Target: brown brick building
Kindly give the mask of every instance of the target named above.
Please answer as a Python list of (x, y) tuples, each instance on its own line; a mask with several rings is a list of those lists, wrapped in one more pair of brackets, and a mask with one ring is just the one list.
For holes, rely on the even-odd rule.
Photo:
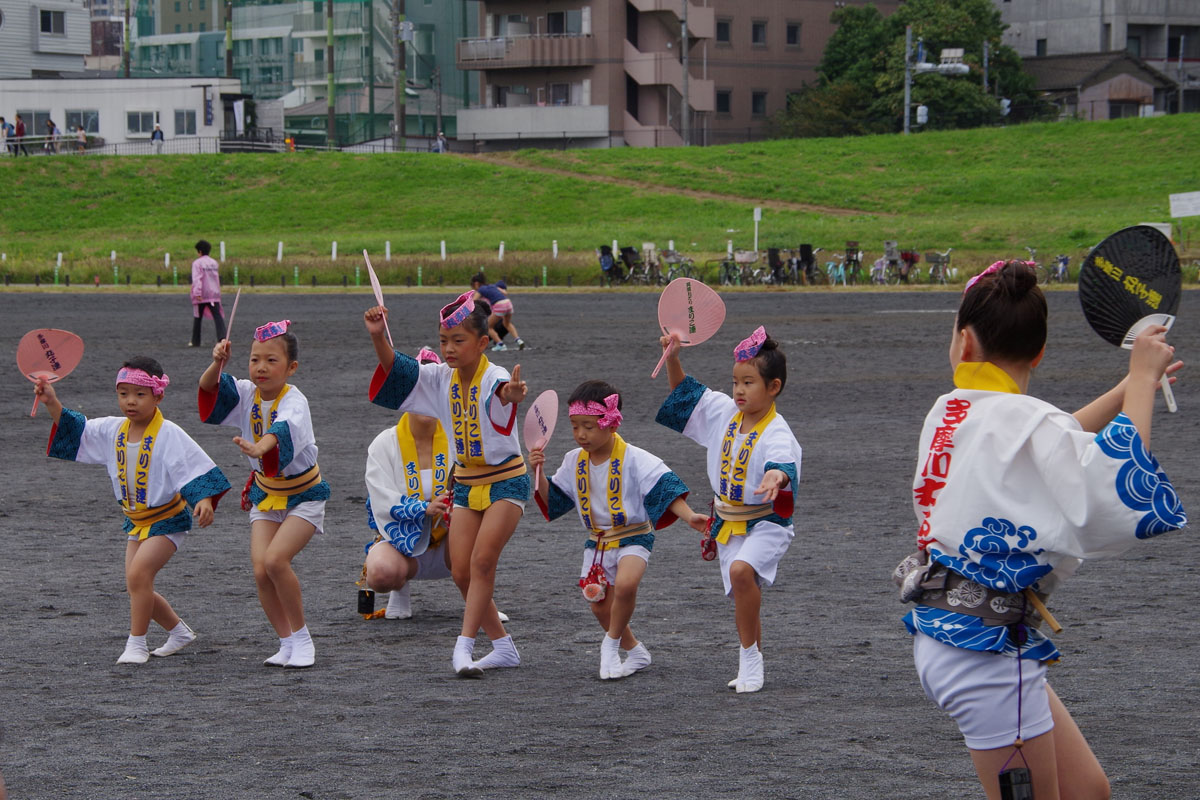
[[(458, 112), (459, 137), (489, 142), (493, 146), (561, 142), (575, 146), (648, 146), (715, 143), (760, 137), (770, 116), (786, 106), (788, 95), (816, 77), (815, 71), (834, 26), (828, 20), (840, 0), (699, 0), (685, 4), (686, 0), (486, 0), (480, 3), (479, 37), (459, 40), (457, 54), (458, 68), (478, 71), (480, 106)], [(883, 14), (894, 12), (899, 0), (876, 0)], [(682, 38), (686, 15), (686, 81)]]

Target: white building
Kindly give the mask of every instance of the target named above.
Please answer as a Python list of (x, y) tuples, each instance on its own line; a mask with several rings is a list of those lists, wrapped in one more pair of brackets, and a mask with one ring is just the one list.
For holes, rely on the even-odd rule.
[(82, 0), (0, 0), (0, 78), (54, 77), (63, 72), (76, 72), (84, 69), (84, 58), (91, 50), (91, 35), (89, 11)]
[(20, 79), (0, 80), (0, 115), (11, 121), (16, 112), (22, 115), (31, 136), (44, 134), (46, 119), (53, 120), (67, 135), (81, 124), (90, 135), (103, 138), (106, 144), (149, 141), (156, 123), (160, 124), (167, 141), (167, 152), (185, 149), (171, 144), (183, 139), (213, 138), (234, 129), (233, 104), (242, 97), (240, 80), (221, 78), (186, 77), (182, 78), (130, 78)]

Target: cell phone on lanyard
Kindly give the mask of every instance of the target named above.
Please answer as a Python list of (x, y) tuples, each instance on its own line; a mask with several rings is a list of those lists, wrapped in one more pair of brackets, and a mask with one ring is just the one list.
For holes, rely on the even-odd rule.
[(1034, 796), (1032, 787), (1031, 774), (1029, 769), (1021, 767), (1007, 769), (998, 774), (999, 779), (1000, 795), (1003, 800), (1033, 800)]

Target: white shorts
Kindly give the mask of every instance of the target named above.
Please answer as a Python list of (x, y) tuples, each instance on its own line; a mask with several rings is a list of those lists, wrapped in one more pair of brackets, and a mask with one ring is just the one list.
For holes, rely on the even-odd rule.
[(509, 299), (502, 299), (492, 305), (492, 313), (499, 316), (504, 316), (513, 312), (513, 302)]
[[(526, 501), (524, 501), (509, 497), (504, 497), (498, 499), (491, 504), (494, 505), (500, 502), (508, 502), (513, 504), (520, 508), (523, 514), (526, 507)], [(453, 508), (464, 508), (469, 509), (468, 505), (455, 503)]]
[[(175, 545), (176, 551), (180, 548), (187, 533), (186, 531), (174, 532), (176, 533), (158, 534), (168, 539)], [(127, 541), (133, 541), (137, 540), (137, 536), (129, 535)], [(156, 537), (147, 537), (151, 539)]]
[(325, 500), (320, 501), (309, 501), (303, 502), (290, 509), (266, 511), (261, 511), (255, 505), (249, 513), (249, 519), (252, 524), (257, 521), (264, 520), (280, 524), (289, 516), (296, 516), (312, 524), (318, 534), (323, 533), (323, 522), (325, 514)]
[(451, 577), (451, 571), (446, 562), (448, 544), (444, 538), (438, 548), (428, 548), (420, 555), (415, 557), (417, 564), (417, 570), (412, 580), (435, 580)]
[(786, 552), (794, 535), (793, 528), (780, 526), (776, 523), (759, 521), (746, 536), (731, 536), (725, 545), (718, 544), (718, 553), (725, 592), (727, 596), (731, 595), (730, 567), (735, 560), (747, 563), (755, 570), (758, 586), (771, 586), (774, 582), (779, 561)]
[[(925, 694), (955, 720), (968, 748), (976, 750), (989, 750), (1010, 746), (1018, 736), (1026, 740), (1053, 730), (1053, 722), (1046, 685), (1046, 665), (1037, 661), (952, 647), (919, 632), (914, 635), (914, 663)], [(1020, 661), (1021, 709), (1020, 732), (1017, 723), (1018, 661)]]
[[(636, 556), (648, 563), (650, 551), (641, 545), (628, 545), (623, 547), (610, 548), (602, 551), (598, 560), (610, 585), (615, 585), (617, 568), (619, 561), (628, 556)], [(580, 577), (586, 577), (593, 564), (597, 562), (594, 549), (585, 547)]]

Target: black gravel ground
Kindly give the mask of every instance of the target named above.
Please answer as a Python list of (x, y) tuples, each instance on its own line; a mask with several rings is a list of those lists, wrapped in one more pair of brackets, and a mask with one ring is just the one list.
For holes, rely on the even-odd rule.
[[(689, 372), (719, 388), (729, 381), (732, 347), (760, 323), (785, 344), (792, 370), (779, 406), (805, 450), (794, 542), (764, 600), (765, 690), (739, 696), (724, 687), (737, 667), (735, 628), (716, 565), (699, 559), (698, 535), (677, 525), (659, 536), (633, 625), (654, 655), (653, 667), (623, 682), (597, 680), (599, 630), (576, 586), (583, 536), (575, 519), (549, 524), (528, 513), (500, 561), (497, 596), (523, 658), (523, 666), (470, 682), (454, 677), (449, 662), (462, 604), (450, 581), (415, 585), (413, 620), (365, 622), (355, 614), (355, 589), (366, 533), (362, 476), (366, 445), (396, 417), (365, 400), (373, 356), (360, 320), (370, 295), (245, 294), (236, 319), (234, 373), (243, 372), (251, 328), (270, 319), (291, 318), (301, 339), (301, 367), (294, 380), (311, 401), (324, 472), (333, 488), (326, 528), (296, 560), (319, 659), (311, 671), (284, 671), (260, 666), (276, 642), (256, 600), (248, 555), (248, 526), (233, 497), (221, 504), (215, 525), (194, 535), (160, 574), (157, 586), (202, 638), (177, 656), (136, 667), (116, 666), (128, 628), (119, 518), (103, 469), (44, 459), (48, 414), (29, 419), (30, 387), (12, 366), (0, 403), (0, 529), (7, 555), (0, 563), (0, 767), (12, 798), (538, 798), (907, 798), (980, 796), (970, 761), (952, 722), (923, 697), (912, 668), (910, 644), (888, 573), (913, 544), (915, 530), (908, 493), (920, 423), (932, 400), (950, 384), (947, 351), (954, 293), (812, 293), (730, 294), (726, 327), (709, 343), (684, 353)], [(1200, 543), (1187, 531), (1142, 543), (1122, 558), (1088, 565), (1054, 598), (1065, 658), (1050, 677), (1105, 765), (1118, 798), (1197, 798), (1200, 621), (1195, 613)], [(693, 488), (696, 508), (710, 500), (700, 448), (652, 421), (667, 382), (648, 378), (657, 357), (653, 294), (544, 294), (516, 292), (517, 324), (531, 349), (493, 356), (508, 367), (520, 362), (533, 393), (555, 387), (563, 397), (583, 378), (606, 378), (624, 391), (626, 439), (661, 455)], [(0, 293), (0, 334), (10, 354), (25, 331), (46, 326), (73, 329), (88, 343), (85, 361), (58, 388), (64, 403), (93, 417), (115, 413), (112, 379), (123, 358), (143, 352), (162, 361), (173, 381), (163, 408), (201, 443), (239, 488), (246, 471), (227, 430), (200, 425), (193, 387), (208, 359), (211, 325), (201, 350), (185, 349), (191, 322), (187, 296)], [(1063, 407), (1076, 408), (1120, 378), (1126, 358), (1087, 329), (1073, 293), (1053, 293), (1051, 344), (1032, 391)], [(1185, 377), (1178, 387), (1180, 413), (1156, 417), (1155, 452), (1195, 514), (1200, 401)], [(435, 311), (452, 296), (389, 295), (395, 341), (410, 352), (435, 340)], [(1184, 316), (1171, 336), (1185, 359), (1196, 352), (1198, 322)], [(553, 462), (571, 445), (564, 421), (549, 449)], [(152, 626), (151, 647), (165, 635)]]

